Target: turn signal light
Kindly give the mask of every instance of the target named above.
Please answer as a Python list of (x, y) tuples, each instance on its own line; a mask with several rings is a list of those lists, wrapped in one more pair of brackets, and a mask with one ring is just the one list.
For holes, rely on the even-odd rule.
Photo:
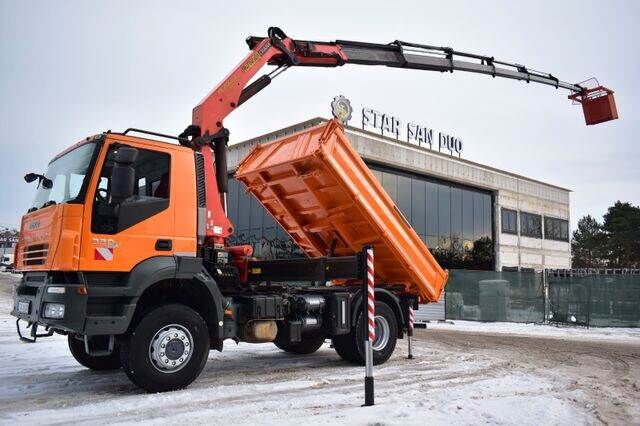
[(82, 295), (88, 295), (88, 290), (86, 286), (82, 286), (77, 288), (77, 294)]

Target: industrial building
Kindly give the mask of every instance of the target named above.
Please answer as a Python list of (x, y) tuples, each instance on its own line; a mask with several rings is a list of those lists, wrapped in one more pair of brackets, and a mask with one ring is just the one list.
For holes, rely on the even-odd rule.
[[(569, 238), (570, 190), (464, 159), (445, 153), (351, 126), (345, 126), (345, 132), (349, 140), (419, 235), (423, 238), (442, 266), (451, 269), (465, 269), (501, 271), (570, 268), (571, 258)], [(252, 196), (246, 194), (239, 183), (231, 178), (228, 199), (229, 218), (236, 225), (235, 244), (248, 243), (253, 245), (256, 257), (269, 258), (293, 256), (301, 254), (286, 234)], [(324, 122), (325, 118), (316, 118), (242, 142), (233, 144), (229, 148), (228, 170), (232, 175), (240, 160), (257, 144), (268, 142)]]

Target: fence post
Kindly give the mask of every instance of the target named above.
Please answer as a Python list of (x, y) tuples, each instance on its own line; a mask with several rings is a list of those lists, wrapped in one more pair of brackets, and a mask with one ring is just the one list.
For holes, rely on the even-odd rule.
[(543, 287), (544, 307), (544, 316), (543, 323), (549, 323), (550, 304), (549, 295), (549, 291), (548, 272), (546, 268), (542, 272)]
[(587, 311), (587, 328), (590, 328), (590, 316), (591, 312), (592, 296), (592, 290), (593, 280), (589, 280), (591, 281), (587, 281), (588, 285), (588, 290)]

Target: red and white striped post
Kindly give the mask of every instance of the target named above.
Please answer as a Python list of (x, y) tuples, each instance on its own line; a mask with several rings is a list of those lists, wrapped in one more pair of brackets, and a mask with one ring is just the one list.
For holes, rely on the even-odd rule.
[(375, 305), (374, 282), (374, 252), (372, 246), (366, 246), (364, 249), (366, 273), (363, 281), (364, 287), (363, 289), (367, 299), (366, 303), (362, 303), (363, 307), (364, 341), (365, 363), (365, 402), (364, 406), (370, 406), (374, 405), (374, 389), (373, 366), (373, 350), (372, 346), (375, 339)]
[(408, 306), (408, 324), (407, 328), (408, 348), (408, 359), (413, 359), (412, 348), (412, 341), (415, 319), (415, 313), (412, 304), (412, 300)]

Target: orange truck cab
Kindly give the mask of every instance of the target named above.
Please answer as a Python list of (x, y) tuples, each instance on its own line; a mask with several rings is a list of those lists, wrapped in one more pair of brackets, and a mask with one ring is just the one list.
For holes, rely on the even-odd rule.
[[(128, 136), (105, 133), (79, 142), (55, 157), (44, 176), (50, 176), (52, 187), (48, 189), (40, 181), (34, 203), (22, 220), (20, 240), (15, 260), (16, 268), (25, 275), (16, 291), (20, 302), (15, 306), (14, 315), (31, 322), (45, 320), (47, 325), (64, 331), (85, 334), (120, 334), (126, 331), (136, 306), (136, 299), (151, 282), (174, 277), (175, 257), (194, 259), (196, 254), (196, 174), (193, 150), (177, 145)], [(115, 201), (111, 183), (115, 159), (123, 146), (137, 149), (137, 157), (130, 167), (134, 174), (132, 195), (124, 202)], [(55, 311), (61, 318), (48, 314), (59, 301), (65, 306)]]

